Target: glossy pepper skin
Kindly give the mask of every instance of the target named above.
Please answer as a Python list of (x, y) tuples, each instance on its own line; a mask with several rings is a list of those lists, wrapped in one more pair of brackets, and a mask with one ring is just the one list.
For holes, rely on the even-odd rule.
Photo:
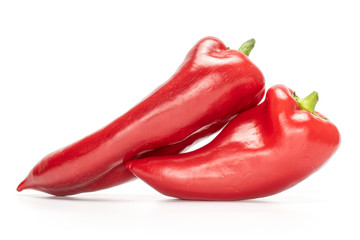
[(182, 64), (170, 80), (129, 111), (104, 128), (68, 146), (48, 155), (33, 168), (27, 177), (18, 187), (18, 191), (28, 188), (34, 189), (56, 195), (68, 195), (82, 192), (99, 190), (126, 182), (134, 177), (123, 165), (124, 161), (141, 156), (151, 155), (151, 151), (169, 153), (176, 153), (197, 139), (191, 136), (202, 137), (218, 130), (230, 120), (235, 114), (257, 105), (264, 95), (264, 78), (259, 69), (240, 51), (228, 49), (219, 39), (208, 37), (199, 41), (190, 51)]
[[(86, 185), (81, 185), (80, 187), (76, 187), (63, 189), (58, 189), (56, 195), (71, 195), (86, 192), (91, 192), (100, 190), (116, 186), (123, 183), (127, 181), (134, 180), (134, 176), (122, 163), (101, 176), (91, 181), (88, 181)], [(173, 154), (177, 154), (196, 141), (201, 138), (211, 134), (219, 130), (224, 126), (224, 122), (220, 122), (220, 123), (212, 125), (207, 128), (205, 128), (200, 131), (193, 134), (184, 140), (180, 142), (173, 144), (160, 148), (139, 154), (133, 159), (155, 156)]]
[(181, 199), (200, 200), (239, 200), (263, 197), (278, 193), (295, 185), (320, 168), (336, 150), (340, 141), (340, 135), (335, 125), (318, 113), (302, 110), (301, 106), (293, 96), (293, 92), (284, 86), (278, 85), (269, 89), (264, 102), (253, 108), (240, 114), (233, 119), (228, 124), (213, 141), (201, 148), (192, 152), (176, 155), (160, 156), (127, 161), (124, 165), (138, 177), (163, 194)]

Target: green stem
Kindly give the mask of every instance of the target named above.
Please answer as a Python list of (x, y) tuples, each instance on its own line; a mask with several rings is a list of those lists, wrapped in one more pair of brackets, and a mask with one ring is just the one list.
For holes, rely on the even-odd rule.
[(306, 97), (301, 99), (295, 94), (295, 91), (293, 94), (294, 99), (297, 101), (300, 107), (300, 109), (305, 110), (317, 116), (318, 116), (315, 112), (315, 108), (316, 104), (318, 101), (319, 100), (318, 93), (314, 91)]
[(253, 38), (249, 40), (242, 44), (240, 48), (239, 47), (239, 51), (243, 52), (246, 56), (249, 56), (250, 53), (253, 48), (254, 48), (255, 44), (255, 38), (254, 40)]

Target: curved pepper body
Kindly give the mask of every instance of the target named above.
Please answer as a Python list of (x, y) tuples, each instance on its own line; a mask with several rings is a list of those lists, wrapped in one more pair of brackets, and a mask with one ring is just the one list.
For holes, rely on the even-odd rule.
[(192, 152), (176, 155), (161, 156), (132, 160), (125, 163), (126, 167), (138, 177), (163, 194), (181, 199), (204, 200), (237, 200), (263, 197), (278, 193), (295, 185), (320, 168), (336, 150), (340, 141), (340, 135), (334, 124), (305, 110), (301, 110), (298, 103), (292, 96), (292, 91), (280, 85), (269, 89), (264, 102), (253, 108), (240, 114), (233, 119), (228, 124), (212, 142), (205, 146)]
[[(183, 63), (178, 70), (167, 83), (163, 85), (136, 106), (119, 118), (104, 128), (81, 140), (48, 155), (35, 166), (24, 181), (19, 185), (18, 190), (30, 188), (56, 195), (66, 195), (88, 191), (98, 190), (125, 182), (135, 177), (121, 164), (125, 161), (157, 149), (169, 146), (169, 151), (176, 154), (190, 136), (197, 133), (199, 137), (207, 134), (208, 129), (214, 129), (227, 123), (230, 118), (237, 113), (254, 106), (260, 101), (264, 93), (264, 79), (259, 69), (241, 52), (227, 49), (221, 41), (215, 38), (209, 37), (201, 40), (190, 50)], [(177, 143), (179, 147), (174, 148)]]
[[(122, 164), (118, 165), (99, 177), (98, 177), (91, 181), (89, 181), (84, 185), (64, 188), (60, 188), (56, 190), (56, 195), (61, 196), (67, 195), (71, 195), (86, 192), (91, 192), (100, 190), (116, 186), (125, 182), (135, 179), (133, 174)], [(220, 123), (211, 125), (207, 128), (205, 128), (200, 131), (193, 134), (184, 140), (183, 141), (160, 148), (142, 153), (136, 156), (134, 159), (155, 156), (173, 154), (177, 154), (196, 141), (200, 138), (204, 137), (213, 133), (221, 129), (225, 125), (221, 121)]]

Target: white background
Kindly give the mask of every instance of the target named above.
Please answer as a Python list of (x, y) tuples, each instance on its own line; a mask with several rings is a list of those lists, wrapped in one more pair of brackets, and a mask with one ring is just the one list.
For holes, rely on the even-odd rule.
[[(54, 239), (167, 238), (172, 239), (204, 237), (218, 239), (317, 239), (332, 236), (345, 239), (359, 239), (359, 166), (359, 106), (358, 101), (360, 40), (359, 33), (360, 16), (357, 1), (242, 1), (71, 1), (0, 1), (0, 96), (1, 116), (0, 120), (1, 198), (1, 239)], [(267, 87), (281, 83), (297, 91), (298, 95), (304, 96), (314, 90), (319, 92), (320, 100), (316, 108), (337, 125), (343, 139), (338, 151), (322, 169), (295, 187), (277, 195), (260, 199), (234, 202), (199, 202), (175, 200), (161, 195), (139, 180), (114, 188), (93, 193), (61, 198), (30, 190), (18, 194), (15, 190), (17, 185), (43, 156), (99, 129), (124, 113), (170, 77), (181, 63), (188, 50), (201, 38), (209, 35), (218, 37), (230, 48), (236, 49), (246, 40), (253, 37), (257, 42), (250, 58), (263, 71)]]

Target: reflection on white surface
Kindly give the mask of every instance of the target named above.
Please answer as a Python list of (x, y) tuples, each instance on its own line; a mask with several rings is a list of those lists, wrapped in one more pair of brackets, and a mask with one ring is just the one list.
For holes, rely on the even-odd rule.
[[(313, 183), (322, 179), (321, 174), (317, 174), (295, 187), (274, 196), (250, 200), (222, 202), (218, 201), (185, 201), (167, 197), (158, 193), (140, 181), (134, 181), (115, 188), (94, 193), (89, 193), (66, 197), (56, 197), (30, 190), (9, 195), (3, 206), (10, 206), (5, 213), (6, 218), (14, 237), (35, 236), (39, 239), (47, 239), (56, 232), (52, 239), (66, 239), (71, 232), (72, 237), (80, 239), (105, 239), (126, 236), (138, 239), (150, 238), (156, 236), (165, 239), (182, 239), (185, 235), (191, 239), (198, 235), (210, 239), (223, 239), (229, 236), (238, 238), (243, 237), (250, 239), (269, 239), (269, 236), (277, 236), (277, 239), (310, 239), (318, 234), (324, 236), (336, 235), (357, 226), (356, 221), (352, 221), (338, 228), (349, 213), (342, 207), (344, 203), (341, 197), (330, 198), (333, 188), (319, 190)], [(21, 231), (16, 231), (16, 226), (21, 226)], [(323, 182), (324, 187), (328, 186)]]
[[(240, 201), (226, 202), (202, 201), (184, 201), (166, 197), (159, 194), (86, 194), (70, 197), (54, 197), (42, 194), (17, 194), (16, 199), (18, 206), (18, 222), (30, 230), (36, 226), (42, 225), (65, 228), (70, 228), (86, 230), (88, 228), (100, 231), (115, 231), (122, 235), (160, 234), (170, 236), (174, 235), (199, 234), (205, 236), (228, 235), (251, 236), (255, 233), (259, 234), (259, 225), (262, 229), (261, 234), (274, 234), (292, 229), (297, 232), (304, 226), (311, 227), (316, 218), (314, 211), (325, 211), (327, 202), (317, 199), (297, 196), (277, 197)], [(88, 231), (82, 234), (89, 235)]]

